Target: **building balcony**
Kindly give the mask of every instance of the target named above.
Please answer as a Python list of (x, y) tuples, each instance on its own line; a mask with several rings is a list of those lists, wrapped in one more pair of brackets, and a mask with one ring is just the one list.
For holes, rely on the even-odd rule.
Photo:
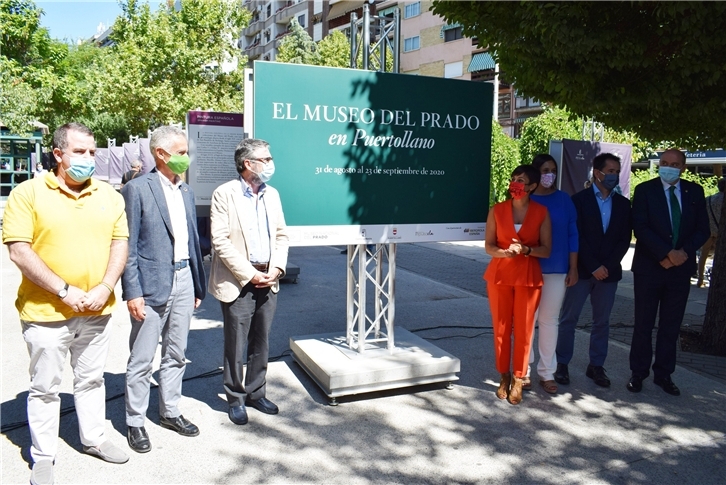
[(279, 47), (284, 37), (290, 34), (290, 31), (286, 31), (279, 34), (278, 35), (274, 40), (274, 49), (279, 49)]
[(264, 26), (264, 21), (258, 20), (250, 23), (241, 33), (245, 36), (252, 36), (256, 34), (262, 30)]
[(265, 48), (259, 41), (255, 42), (244, 49), (244, 53), (250, 58), (255, 58), (259, 57)]
[(298, 15), (307, 12), (308, 8), (308, 3), (305, 1), (301, 1), (294, 4), (291, 2), (275, 13), (275, 23), (286, 25), (294, 18)]

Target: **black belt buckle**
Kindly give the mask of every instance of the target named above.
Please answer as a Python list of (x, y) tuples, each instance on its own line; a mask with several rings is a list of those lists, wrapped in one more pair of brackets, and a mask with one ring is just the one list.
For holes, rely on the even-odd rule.
[(183, 260), (175, 262), (174, 263), (174, 270), (177, 271), (187, 267), (189, 263), (188, 264), (188, 260)]

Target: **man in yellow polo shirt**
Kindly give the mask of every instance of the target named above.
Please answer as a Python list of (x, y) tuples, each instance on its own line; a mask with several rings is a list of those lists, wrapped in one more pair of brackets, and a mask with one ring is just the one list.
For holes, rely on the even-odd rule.
[(105, 437), (105, 390), (103, 373), (109, 346), (111, 312), (115, 303), (114, 288), (123, 271), (128, 253), (128, 230), (122, 197), (108, 184), (91, 179), (94, 169), (95, 144), (92, 132), (80, 123), (69, 123), (57, 129), (53, 138), (53, 156), (57, 163), (55, 170), (21, 184), (10, 193), (4, 213), (3, 242), (8, 246), (10, 257), (23, 274), (16, 303), (30, 357), (30, 387), (27, 402), (27, 411), (32, 443), (30, 451), (34, 463), (30, 483), (39, 485), (53, 482), (53, 466), (57, 450), (60, 404), (59, 392), (66, 356), (70, 351), (74, 377), (74, 396), (83, 451), (112, 463), (125, 463), (129, 457)]

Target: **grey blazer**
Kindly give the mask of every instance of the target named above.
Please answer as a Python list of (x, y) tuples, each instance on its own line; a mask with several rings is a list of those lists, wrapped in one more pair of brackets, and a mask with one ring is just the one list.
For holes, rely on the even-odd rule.
[[(154, 169), (150, 173), (132, 180), (124, 186), (121, 192), (126, 204), (126, 212), (129, 228), (129, 254), (122, 280), (123, 299), (127, 301), (139, 297), (144, 297), (146, 305), (156, 306), (166, 304), (171, 293), (174, 269), (174, 237), (169, 212), (158, 172)], [(205, 279), (196, 221), (196, 213), (192, 189), (186, 183), (182, 183), (181, 188), (186, 209), (190, 259), (189, 261), (193, 279), (196, 298), (202, 299), (206, 296)]]

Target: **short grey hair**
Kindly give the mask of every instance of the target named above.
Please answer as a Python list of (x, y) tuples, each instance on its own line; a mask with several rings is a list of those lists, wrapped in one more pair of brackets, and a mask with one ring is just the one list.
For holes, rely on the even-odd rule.
[(269, 148), (269, 143), (263, 140), (259, 139), (248, 138), (241, 141), (236, 148), (234, 158), (237, 171), (240, 175), (245, 171), (244, 161), (250, 158), (255, 151), (261, 148)]
[(156, 148), (161, 148), (167, 151), (170, 151), (170, 146), (175, 138), (182, 137), (186, 138), (186, 134), (184, 130), (175, 126), (160, 126), (152, 132), (149, 143), (149, 149), (153, 157), (156, 158)]
[(142, 165), (142, 163), (138, 160), (133, 160), (130, 164), (131, 167), (134, 168), (141, 167)]

